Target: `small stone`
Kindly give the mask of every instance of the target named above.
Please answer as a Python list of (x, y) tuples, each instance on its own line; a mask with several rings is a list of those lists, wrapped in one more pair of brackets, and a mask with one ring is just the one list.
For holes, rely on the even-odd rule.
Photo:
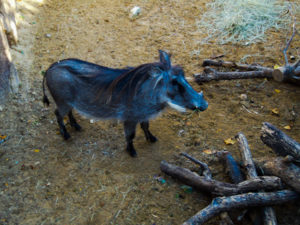
[(246, 100), (247, 99), (247, 95), (246, 94), (242, 94), (238, 97), (242, 100)]
[(130, 18), (133, 19), (137, 18), (140, 14), (141, 12), (141, 8), (137, 6), (136, 6), (132, 8), (130, 12)]

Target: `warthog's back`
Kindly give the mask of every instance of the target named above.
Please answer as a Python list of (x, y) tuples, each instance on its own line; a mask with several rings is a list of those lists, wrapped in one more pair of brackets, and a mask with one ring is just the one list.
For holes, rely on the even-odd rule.
[[(105, 67), (91, 63), (76, 59), (66, 59), (52, 64), (46, 73), (46, 77), (47, 85), (59, 109), (65, 105), (75, 109), (86, 117), (102, 119), (106, 119), (115, 118), (121, 120), (130, 119), (140, 121), (147, 119), (155, 115), (164, 108), (164, 105), (152, 100), (160, 95), (153, 96), (154, 91), (144, 85), (139, 85), (139, 81), (140, 77), (134, 77), (136, 68), (114, 69)], [(143, 78), (142, 80), (145, 84), (147, 79)], [(139, 86), (139, 90), (135, 90), (135, 86)], [(131, 70), (133, 74), (130, 74)]]

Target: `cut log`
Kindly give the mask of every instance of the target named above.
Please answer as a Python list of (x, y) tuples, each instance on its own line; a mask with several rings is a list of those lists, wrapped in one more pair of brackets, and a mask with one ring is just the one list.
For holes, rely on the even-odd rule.
[(206, 82), (208, 82), (214, 80), (224, 80), (243, 79), (262, 78), (272, 78), (272, 72), (264, 71), (257, 71), (237, 72), (219, 72), (209, 67), (206, 67), (203, 74), (195, 74), (194, 77), (196, 82), (200, 84)]
[(299, 199), (300, 198), (300, 194), (296, 192), (288, 190), (284, 190), (280, 191), (272, 192), (264, 193), (266, 192), (253, 193), (249, 193), (243, 194), (227, 197), (220, 197), (213, 199), (210, 205), (200, 211), (188, 220), (182, 224), (184, 225), (198, 225), (203, 224), (210, 219), (225, 211), (229, 211), (233, 209), (237, 209), (258, 206), (265, 206), (281, 204)]
[(268, 146), (273, 149), (275, 153), (281, 156), (291, 155), (296, 160), (300, 160), (300, 144), (296, 141), (277, 128), (271, 124), (266, 122), (264, 122), (261, 131), (261, 140)]
[(16, 23), (16, 5), (15, 0), (1, 0), (0, 3), (0, 23), (2, 23), (3, 27), (8, 39), (10, 45), (14, 45), (17, 44), (18, 40), (17, 28)]
[(277, 158), (267, 159), (262, 158), (260, 159), (255, 159), (255, 163), (264, 173), (265, 174), (279, 177), (286, 184), (292, 188), (296, 191), (300, 193), (300, 168), (294, 164), (286, 160), (286, 158), (278, 157)]
[(221, 196), (226, 196), (244, 193), (252, 191), (265, 190), (277, 190), (282, 188), (282, 186), (280, 178), (271, 176), (263, 176), (253, 179), (247, 180), (238, 184), (232, 184), (215, 180), (213, 179), (209, 180), (204, 177), (197, 174), (193, 172), (188, 169), (179, 167), (175, 165), (170, 164), (163, 160), (160, 165), (161, 171), (174, 178), (178, 179), (185, 184), (191, 186), (196, 189), (201, 191), (205, 191), (214, 195)]
[(280, 67), (274, 70), (272, 74), (274, 80), (281, 82), (287, 82), (291, 83), (300, 84), (300, 60), (297, 61), (297, 62), (291, 65), (289, 64), (283, 67)]

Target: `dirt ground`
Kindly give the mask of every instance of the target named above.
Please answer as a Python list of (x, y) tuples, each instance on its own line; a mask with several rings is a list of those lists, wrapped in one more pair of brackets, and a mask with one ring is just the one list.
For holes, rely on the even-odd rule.
[[(260, 139), (261, 122), (267, 121), (283, 130), (294, 139), (300, 141), (300, 88), (295, 86), (262, 79), (211, 82), (200, 86), (193, 81), (193, 74), (201, 71), (201, 60), (220, 54), (225, 54), (224, 60), (238, 61), (242, 59), (247, 63), (255, 62), (270, 67), (284, 63), (281, 51), (285, 44), (287, 32), (271, 31), (267, 33), (266, 42), (248, 46), (219, 45), (215, 44), (204, 45), (200, 44), (204, 31), (198, 30), (196, 23), (204, 12), (206, 0), (177, 1), (141, 0), (131, 1), (101, 0), (18, 0), (18, 14), (20, 42), (13, 50), (13, 57), (22, 82), (20, 95), (10, 97), (7, 103), (0, 108), (0, 134), (8, 136), (8, 140), (0, 145), (0, 224), (146, 224), (180, 224), (210, 203), (211, 198), (208, 194), (187, 191), (183, 184), (161, 173), (159, 168), (160, 162), (164, 160), (196, 170), (196, 167), (179, 156), (179, 152), (186, 152), (207, 163), (212, 170), (214, 178), (225, 181), (229, 181), (224, 169), (224, 165), (204, 150), (227, 150), (240, 160), (237, 142), (231, 146), (224, 143), (224, 139), (233, 138), (240, 130), (246, 135), (254, 157), (273, 156), (272, 150), (265, 146)], [(154, 144), (147, 143), (140, 129), (138, 129), (135, 144), (138, 154), (138, 158), (132, 158), (124, 151), (125, 143), (122, 124), (114, 121), (97, 122), (92, 123), (76, 114), (83, 131), (78, 133), (67, 126), (72, 138), (65, 142), (59, 134), (54, 113), (55, 105), (53, 101), (49, 108), (45, 108), (42, 103), (42, 74), (51, 63), (66, 58), (78, 58), (111, 67), (133, 66), (158, 60), (158, 49), (163, 49), (171, 53), (173, 63), (182, 65), (191, 84), (198, 91), (203, 90), (205, 97), (209, 103), (209, 109), (199, 114), (191, 112), (183, 114), (170, 110), (151, 122), (151, 130), (160, 140)], [(279, 224), (300, 225), (299, 202), (275, 207)], [(288, 54), (299, 57), (300, 45), (299, 36), (291, 45)], [(129, 19), (129, 12), (136, 4), (142, 8), (141, 15), (135, 20)], [(206, 224), (218, 224), (220, 219), (216, 218)], [(247, 99), (241, 100), (240, 94), (247, 94)], [(289, 131), (283, 128), (288, 125), (292, 128)], [(279, 114), (272, 113), (272, 109), (277, 109)], [(242, 224), (252, 224), (246, 220)]]

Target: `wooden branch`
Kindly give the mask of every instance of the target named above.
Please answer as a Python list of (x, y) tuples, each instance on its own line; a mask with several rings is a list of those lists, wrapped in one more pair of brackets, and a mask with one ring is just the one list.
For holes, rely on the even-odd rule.
[(243, 79), (262, 78), (272, 78), (272, 72), (266, 71), (257, 71), (237, 72), (219, 72), (211, 68), (208, 68), (206, 67), (203, 74), (194, 74), (195, 80), (198, 83), (208, 82), (214, 80), (224, 80)]
[(178, 167), (178, 166), (167, 163), (166, 161), (162, 161), (160, 165), (161, 171), (174, 178), (178, 179), (182, 182), (198, 190), (205, 191), (218, 196), (225, 196), (238, 194), (252, 191), (263, 190), (269, 190), (280, 189), (282, 186), (280, 179), (277, 177), (272, 177), (264, 176), (242, 182), (238, 184), (232, 184), (215, 180), (214, 179), (208, 180), (201, 176), (185, 168)]
[(201, 166), (202, 171), (203, 169), (202, 173), (205, 178), (209, 180), (212, 179), (212, 174), (209, 168), (206, 163), (204, 163), (194, 158), (186, 153), (182, 152), (184, 153), (181, 153), (179, 154), (187, 158), (193, 162)]
[(281, 156), (291, 155), (293, 157), (297, 160), (300, 160), (300, 144), (280, 130), (271, 124), (266, 122), (264, 122), (261, 131), (261, 140), (268, 146), (273, 149), (275, 153)]
[(252, 71), (265, 71), (271, 74), (273, 71), (274, 70), (270, 68), (257, 65), (239, 64), (241, 63), (232, 62), (228, 61), (218, 60), (205, 59), (203, 62), (202, 66), (204, 67), (211, 66), (221, 67), (232, 68), (243, 70)]
[[(241, 156), (242, 156), (244, 167), (246, 168), (247, 172), (247, 178), (250, 179), (256, 178), (258, 177), (254, 162), (253, 163), (252, 155), (250, 149), (248, 145), (248, 142), (246, 138), (242, 132), (239, 132), (236, 138), (239, 144)], [(267, 224), (271, 224), (278, 220), (276, 220), (276, 215), (274, 209), (270, 207), (266, 208), (263, 208), (263, 211), (265, 215), (264, 220), (265, 220)], [(269, 218), (269, 222), (268, 220)]]
[(258, 206), (264, 206), (281, 204), (299, 199), (300, 198), (300, 194), (296, 192), (288, 190), (283, 190), (281, 191), (272, 192), (264, 193), (266, 192), (253, 193), (249, 193), (243, 194), (227, 197), (220, 197), (213, 199), (210, 205), (200, 211), (188, 220), (182, 224), (185, 225), (198, 225), (203, 224), (210, 219), (215, 216), (222, 212), (227, 211), (234, 209), (251, 207)]
[(282, 181), (286, 184), (291, 187), (296, 191), (300, 193), (300, 168), (285, 158), (279, 157), (275, 158), (267, 159), (262, 158), (260, 159), (255, 159), (255, 164), (260, 168), (261, 168), (264, 173), (265, 174), (275, 176), (281, 178)]
[(243, 160), (243, 164), (247, 171), (247, 178), (249, 179), (258, 177), (257, 176), (256, 168), (252, 159), (252, 155), (250, 150), (248, 144), (247, 140), (243, 133), (240, 132), (236, 137), (237, 140), (239, 144), (240, 150), (241, 155)]

